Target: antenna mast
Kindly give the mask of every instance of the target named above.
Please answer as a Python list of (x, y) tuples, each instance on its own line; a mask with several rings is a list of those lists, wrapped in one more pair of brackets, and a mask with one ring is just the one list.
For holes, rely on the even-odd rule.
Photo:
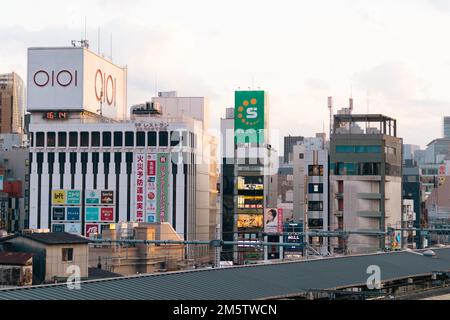
[(329, 131), (330, 137), (330, 141), (333, 131), (333, 99), (332, 97), (328, 97), (328, 106), (330, 118), (330, 129), (329, 127), (330, 133)]

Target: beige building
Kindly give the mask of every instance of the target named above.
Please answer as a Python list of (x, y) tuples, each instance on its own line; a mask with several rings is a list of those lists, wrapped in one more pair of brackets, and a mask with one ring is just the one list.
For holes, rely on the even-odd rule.
[[(158, 272), (175, 271), (185, 269), (194, 263), (184, 259), (185, 246), (182, 244), (163, 244), (159, 245), (151, 244), (127, 244), (125, 240), (123, 243), (104, 243), (96, 245), (91, 245), (89, 253), (89, 264), (91, 268), (97, 268), (118, 274), (129, 276), (139, 274), (149, 274)], [(148, 241), (151, 240), (183, 241), (169, 223), (153, 224), (134, 224), (111, 225), (110, 230), (104, 230), (102, 236), (102, 240), (107, 240), (118, 241), (127, 239)]]
[(23, 122), (25, 103), (25, 85), (22, 79), (15, 73), (8, 74), (0, 74), (0, 134), (19, 133), (19, 134), (23, 133)]
[(54, 233), (45, 232), (41, 233), (36, 233), (16, 235), (0, 239), (3, 247), (15, 252), (25, 252), (33, 254), (33, 285), (64, 281), (73, 274), (69, 267), (75, 266), (79, 268), (81, 280), (88, 278), (88, 255), (89, 251), (88, 240), (82, 237), (76, 235), (65, 233)]

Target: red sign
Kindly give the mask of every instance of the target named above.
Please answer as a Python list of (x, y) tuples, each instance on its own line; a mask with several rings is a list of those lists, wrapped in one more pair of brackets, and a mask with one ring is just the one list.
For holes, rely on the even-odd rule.
[(114, 221), (114, 208), (101, 208), (101, 220), (104, 221)]
[(439, 168), (439, 175), (443, 176), (446, 175), (446, 167), (445, 165), (441, 165)]
[(282, 208), (278, 208), (278, 231), (279, 233), (283, 233), (284, 229), (283, 231), (283, 216), (284, 212)]
[(157, 161), (151, 160), (148, 161), (147, 172), (147, 176), (156, 176), (156, 162)]
[(144, 222), (144, 218), (145, 204), (144, 206), (145, 200), (145, 186), (146, 188), (145, 179), (145, 158), (143, 154), (137, 154), (136, 157), (136, 205), (135, 209), (136, 215), (136, 222)]
[(97, 224), (86, 224), (85, 229), (85, 236), (89, 238), (94, 234), (99, 234), (100, 232), (99, 225)]

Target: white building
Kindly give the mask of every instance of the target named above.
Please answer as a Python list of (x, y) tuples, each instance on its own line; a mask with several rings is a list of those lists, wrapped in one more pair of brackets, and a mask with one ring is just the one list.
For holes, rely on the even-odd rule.
[[(30, 214), (30, 228), (70, 232), (89, 236), (100, 233), (112, 223), (128, 222), (171, 223), (175, 230), (186, 240), (213, 240), (217, 216), (216, 199), (217, 164), (216, 159), (216, 140), (208, 134), (208, 99), (173, 96), (169, 98), (159, 97), (144, 105), (153, 109), (133, 107), (131, 120), (126, 120), (127, 71), (84, 48), (40, 48), (29, 50), (28, 93), (29, 110), (31, 114), (30, 133), (31, 137)], [(207, 247), (188, 248), (189, 258), (207, 257), (209, 253)]]
[[(294, 184), (293, 188), (294, 192), (294, 221), (297, 222), (303, 221), (306, 230), (315, 231), (329, 231), (328, 198), (328, 150), (323, 147), (325, 142), (323, 138), (306, 138), (302, 145), (294, 146)], [(314, 247), (320, 252), (325, 254), (328, 250), (328, 241), (325, 237), (321, 239), (307, 239), (309, 244)]]

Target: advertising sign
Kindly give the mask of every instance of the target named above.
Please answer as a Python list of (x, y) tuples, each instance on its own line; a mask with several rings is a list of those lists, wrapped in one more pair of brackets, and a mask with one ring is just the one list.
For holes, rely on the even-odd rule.
[(114, 208), (112, 207), (104, 207), (106, 208), (101, 208), (101, 221), (110, 222), (114, 221)]
[(27, 85), (28, 97), (28, 111), (52, 111), (56, 110), (65, 111), (85, 111), (97, 113), (101, 105), (103, 115), (110, 118), (121, 118), (125, 107), (126, 91), (126, 71), (100, 56), (84, 48), (72, 47), (68, 48), (28, 48), (28, 81)]
[(0, 190), (1, 192), (4, 188), (4, 176), (0, 175)]
[(283, 209), (280, 209), (270, 208), (266, 210), (265, 219), (265, 232), (268, 233), (280, 233), (282, 232), (283, 224)]
[(67, 221), (79, 221), (81, 220), (81, 216), (80, 211), (81, 213), (81, 208), (79, 207), (68, 207), (67, 210)]
[(263, 143), (263, 141), (259, 141), (259, 134), (261, 130), (265, 129), (265, 91), (237, 91), (235, 94), (235, 134), (237, 143), (254, 143), (258, 142)]
[(53, 190), (52, 193), (52, 204), (55, 205), (65, 205), (66, 203), (66, 191), (64, 190)]
[(147, 165), (146, 188), (146, 215), (148, 223), (153, 223), (157, 222), (156, 216), (157, 204), (157, 154), (147, 154)]
[(441, 176), (445, 176), (446, 174), (446, 166), (444, 165), (440, 165), (439, 168), (439, 175)]
[(74, 234), (80, 235), (81, 233), (81, 224), (77, 223), (67, 223), (69, 224), (65, 224), (65, 232), (69, 233)]
[(85, 227), (85, 236), (89, 238), (94, 235), (96, 235), (100, 234), (100, 228), (99, 224), (86, 224)]
[(135, 214), (135, 218), (137, 222), (144, 222), (145, 190), (146, 186), (144, 182), (145, 176), (145, 154), (136, 154), (135, 163), (136, 167), (135, 172), (135, 193), (136, 197)]
[(65, 208), (63, 207), (54, 207), (53, 209), (52, 216), (52, 220), (55, 221), (65, 221)]
[(81, 191), (77, 190), (68, 190), (67, 193), (67, 205), (80, 205), (81, 203)]
[(52, 227), (52, 232), (57, 233), (61, 233), (65, 232), (65, 225), (63, 224), (53, 224)]
[(264, 220), (263, 222), (264, 216), (262, 215), (255, 215), (241, 214), (239, 215), (238, 216), (238, 220), (237, 225), (238, 229), (258, 228), (262, 228), (264, 224)]
[(97, 190), (88, 190), (87, 192), (86, 190), (86, 195), (85, 204), (88, 205), (99, 205), (101, 201), (101, 192)]
[(101, 191), (101, 204), (104, 205), (114, 205), (114, 192), (112, 191)]
[(96, 221), (100, 221), (100, 217), (99, 212), (100, 214), (100, 208), (96, 207), (86, 207), (86, 221), (90, 221), (92, 222)]
[(169, 166), (170, 162), (168, 153), (162, 153), (157, 155), (158, 161), (157, 184), (158, 191), (157, 194), (157, 213), (159, 213), (159, 222), (168, 222), (168, 186), (169, 170)]

